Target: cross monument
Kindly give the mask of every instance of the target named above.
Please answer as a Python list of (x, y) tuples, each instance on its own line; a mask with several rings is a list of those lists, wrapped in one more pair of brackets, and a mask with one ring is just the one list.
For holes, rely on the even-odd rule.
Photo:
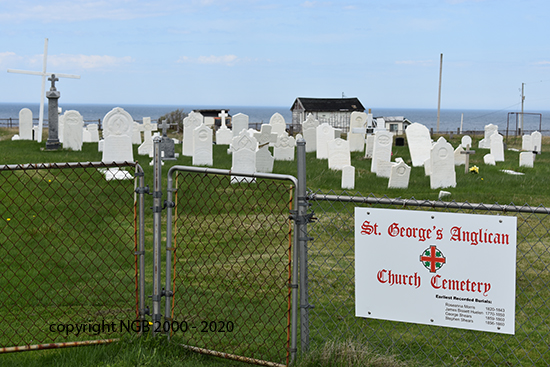
[[(27, 71), (11, 69), (8, 69), (7, 72), (12, 73), (26, 74), (33, 75), (38, 75), (42, 77), (41, 97), (40, 101), (39, 118), (39, 122), (37, 134), (35, 138), (38, 142), (42, 142), (42, 135), (43, 123), (44, 109), (45, 89), (46, 79), (54, 73), (46, 72), (47, 58), (48, 38), (45, 39), (43, 62), (43, 67), (42, 72), (36, 71)], [(75, 79), (80, 79), (79, 75), (56, 73), (55, 72), (56, 77), (72, 78)]]

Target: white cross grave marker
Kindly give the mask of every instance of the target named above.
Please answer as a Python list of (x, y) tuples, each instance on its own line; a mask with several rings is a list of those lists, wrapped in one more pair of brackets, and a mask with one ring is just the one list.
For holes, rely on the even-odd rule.
[(27, 71), (10, 69), (6, 70), (10, 73), (17, 73), (22, 74), (37, 75), (42, 76), (41, 97), (40, 103), (39, 118), (39, 123), (37, 132), (37, 136), (35, 138), (36, 141), (41, 142), (42, 138), (43, 121), (44, 111), (45, 88), (46, 78), (53, 74), (57, 77), (71, 78), (76, 79), (80, 79), (79, 75), (66, 74), (58, 73), (46, 72), (47, 58), (48, 38), (45, 39), (43, 62), (43, 68), (42, 72), (34, 71)]

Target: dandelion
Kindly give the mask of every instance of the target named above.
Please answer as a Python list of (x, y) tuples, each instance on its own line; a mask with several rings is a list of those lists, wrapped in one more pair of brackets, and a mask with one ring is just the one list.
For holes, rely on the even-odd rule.
[(479, 169), (478, 167), (474, 165), (475, 166), (472, 166), (469, 170), (470, 173), (478, 174), (479, 173)]
[(48, 182), (51, 183), (51, 179), (49, 179)]
[(7, 218), (7, 222), (9, 222), (11, 219), (12, 218)]

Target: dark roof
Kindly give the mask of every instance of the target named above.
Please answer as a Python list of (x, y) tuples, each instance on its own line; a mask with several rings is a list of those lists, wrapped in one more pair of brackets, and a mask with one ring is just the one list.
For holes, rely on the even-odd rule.
[(298, 97), (293, 104), (291, 108), (293, 110), (300, 106), (304, 108), (305, 111), (325, 112), (344, 111), (358, 111), (363, 112), (365, 109), (358, 98), (310, 98)]
[[(201, 113), (204, 117), (214, 117), (218, 118), (220, 113), (221, 113), (222, 109), (194, 109), (193, 111)], [(229, 113), (229, 109), (225, 109), (225, 112), (228, 113), (228, 117), (230, 117)]]

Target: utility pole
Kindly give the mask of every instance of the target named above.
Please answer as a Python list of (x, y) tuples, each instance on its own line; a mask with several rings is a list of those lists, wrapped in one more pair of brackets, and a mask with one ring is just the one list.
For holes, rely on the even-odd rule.
[(523, 134), (524, 126), (524, 102), (525, 98), (524, 93), (524, 84), (526, 83), (522, 83), (522, 87), (521, 102), (521, 119), (520, 123), (521, 129), (522, 134)]
[(443, 55), (441, 52), (440, 57), (440, 64), (439, 83), (438, 103), (437, 120), (437, 131), (439, 134), (440, 118), (440, 107), (441, 95), (441, 91), (442, 71)]

